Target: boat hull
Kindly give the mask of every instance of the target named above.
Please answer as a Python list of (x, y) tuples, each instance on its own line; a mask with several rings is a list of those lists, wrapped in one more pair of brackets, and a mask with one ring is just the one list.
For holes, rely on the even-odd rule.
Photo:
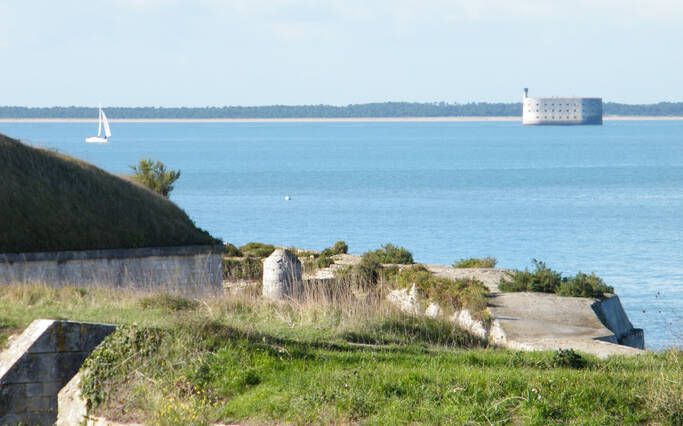
[(108, 139), (107, 138), (95, 137), (89, 137), (84, 140), (88, 143), (108, 143)]

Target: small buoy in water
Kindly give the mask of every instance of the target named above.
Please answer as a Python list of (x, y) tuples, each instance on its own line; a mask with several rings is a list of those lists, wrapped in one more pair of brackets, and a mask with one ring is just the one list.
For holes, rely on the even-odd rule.
[(291, 201), (291, 197), (288, 195), (286, 195), (285, 198), (285, 200), (289, 201), (290, 199)]

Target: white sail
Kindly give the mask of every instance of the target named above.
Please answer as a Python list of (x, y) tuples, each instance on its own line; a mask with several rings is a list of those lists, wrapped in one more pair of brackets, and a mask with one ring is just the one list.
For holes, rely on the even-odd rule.
[(99, 137), (101, 136), (102, 124), (102, 118), (103, 112), (101, 108), (102, 107), (99, 107), (98, 126), (98, 130), (97, 137)]
[[(104, 112), (100, 106), (97, 108), (99, 109), (98, 130), (97, 136), (88, 137), (84, 140), (89, 143), (108, 143), (108, 139), (111, 135), (111, 132), (107, 118)], [(104, 137), (101, 138), (103, 126), (104, 128)]]
[(105, 139), (111, 137), (111, 133), (108, 121), (106, 116), (103, 110), (99, 110), (101, 111), (101, 122), (103, 123), (105, 135)]

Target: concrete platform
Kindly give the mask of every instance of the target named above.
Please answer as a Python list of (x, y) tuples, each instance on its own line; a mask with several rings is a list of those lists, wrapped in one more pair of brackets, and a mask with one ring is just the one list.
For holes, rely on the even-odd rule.
[(641, 330), (633, 328), (616, 295), (601, 300), (591, 298), (565, 297), (544, 293), (501, 293), (497, 287), (500, 280), (509, 276), (512, 271), (501, 269), (457, 269), (442, 265), (424, 265), (431, 271), (439, 276), (455, 279), (473, 277), (483, 282), (492, 291), (488, 309), (492, 317), (492, 327), (491, 338), (493, 342), (512, 349), (531, 350), (544, 350), (573, 349), (603, 357), (614, 355), (634, 355), (644, 353), (644, 345)]

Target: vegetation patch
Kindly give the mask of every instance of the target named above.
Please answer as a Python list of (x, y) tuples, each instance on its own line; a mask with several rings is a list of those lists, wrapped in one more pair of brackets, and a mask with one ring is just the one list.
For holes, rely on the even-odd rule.
[(173, 294), (164, 293), (152, 296), (142, 297), (139, 302), (142, 308), (151, 309), (164, 309), (170, 311), (179, 311), (196, 309), (199, 304), (200, 303), (195, 300)]
[(141, 186), (110, 174), (88, 163), (54, 151), (31, 147), (0, 134), (0, 218), (0, 253), (9, 253), (150, 247), (193, 245), (213, 245), (220, 242), (201, 229), (197, 228), (184, 211), (167, 199)]
[(257, 242), (250, 242), (240, 247), (239, 251), (243, 257), (253, 257), (262, 259), (268, 257), (275, 251), (276, 247), (270, 244), (261, 243)]
[(473, 278), (469, 278), (454, 280), (446, 278), (438, 277), (421, 265), (415, 265), (395, 273), (393, 282), (397, 288), (410, 289), (413, 285), (431, 301), (450, 311), (455, 311), (467, 308), (475, 317), (482, 318), (487, 306), (488, 288), (481, 282)]
[(168, 198), (169, 194), (174, 188), (174, 182), (181, 176), (181, 171), (167, 170), (165, 165), (160, 160), (154, 161), (150, 158), (146, 159), (141, 159), (138, 164), (129, 166), (134, 173), (129, 177), (135, 181), (156, 192), (164, 197)]
[(348, 254), (348, 245), (343, 241), (337, 241), (333, 246), (325, 249), (321, 252), (321, 256), (329, 257), (340, 254)]
[(560, 273), (549, 268), (544, 262), (533, 259), (535, 270), (531, 273), (527, 268), (523, 271), (515, 271), (510, 278), (502, 279), (498, 285), (499, 289), (504, 292), (538, 292), (553, 293), (563, 296), (585, 297), (592, 298), (603, 298), (608, 293), (614, 293), (613, 287), (606, 285), (602, 279), (598, 277), (593, 273), (589, 275), (581, 272), (572, 277), (562, 277)]
[(371, 253), (375, 255), (380, 263), (385, 264), (413, 264), (414, 262), (413, 257), (411, 252), (404, 248), (395, 246), (392, 244), (387, 244)]
[(475, 258), (461, 259), (453, 264), (453, 268), (494, 268), (497, 263), (497, 259), (492, 257), (486, 257), (484, 258)]
[(229, 257), (242, 257), (243, 255), (241, 251), (234, 245), (230, 243), (225, 243), (225, 251), (224, 256)]
[(222, 261), (223, 280), (245, 280), (250, 281), (261, 280), (263, 275), (263, 263), (260, 258), (252, 257), (246, 257), (237, 259), (224, 257)]
[(98, 289), (54, 288), (41, 285), (7, 285), (0, 291), (0, 336), (9, 328), (25, 328), (33, 319), (66, 317), (72, 320), (114, 323), (121, 325), (87, 360), (82, 389), (90, 404), (92, 413), (120, 422), (196, 425), (216, 423), (265, 424), (359, 423), (394, 424), (681, 424), (683, 413), (683, 372), (679, 349), (633, 357), (615, 356), (605, 360), (572, 352), (522, 352), (485, 348), (482, 342), (442, 320), (408, 316), (374, 298), (360, 299), (342, 292), (349, 287), (340, 287), (333, 303), (313, 295), (296, 303), (265, 303), (255, 296), (204, 297), (196, 308), (169, 315), (167, 310), (143, 308), (140, 299), (150, 296), (130, 289)]

